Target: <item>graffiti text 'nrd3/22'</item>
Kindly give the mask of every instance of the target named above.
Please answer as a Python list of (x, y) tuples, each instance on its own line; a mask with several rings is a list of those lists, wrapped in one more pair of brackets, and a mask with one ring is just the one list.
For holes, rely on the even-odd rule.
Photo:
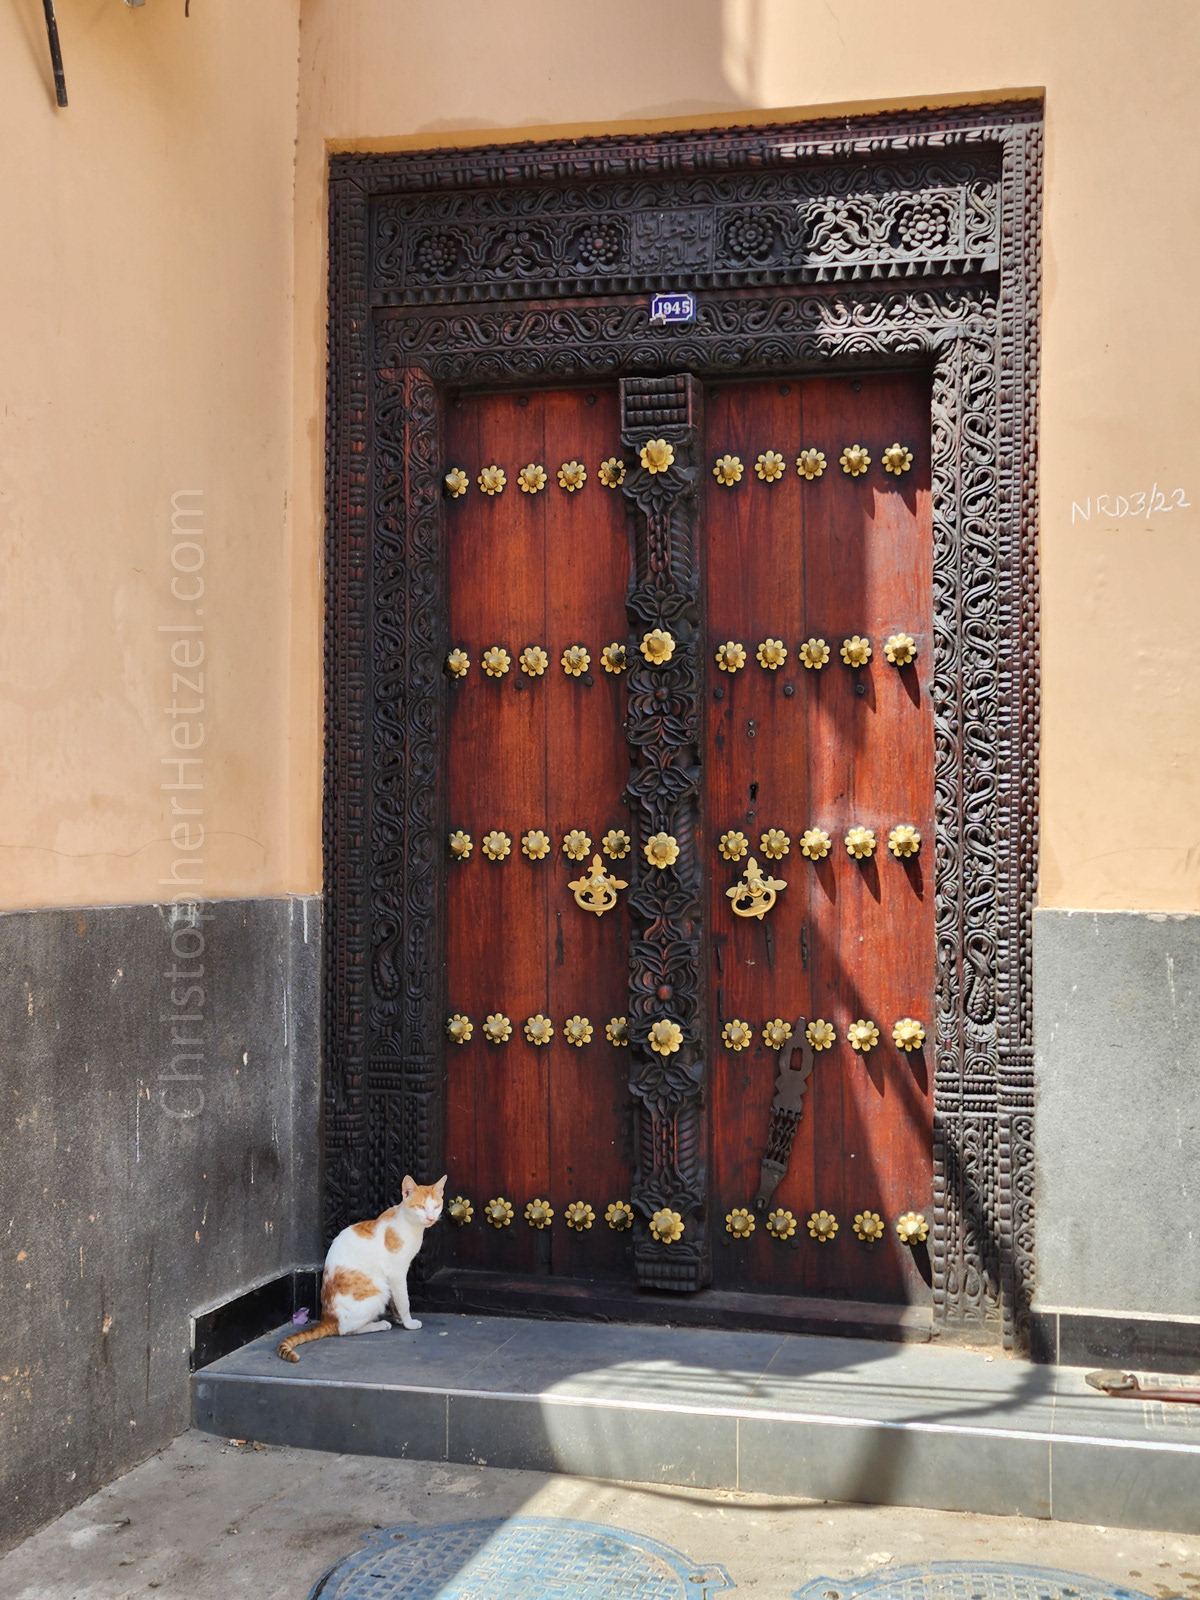
[(1100, 494), (1095, 497), (1088, 496), (1082, 503), (1071, 501), (1071, 523), (1092, 521), (1093, 512), (1100, 522), (1136, 519), (1148, 520), (1153, 515), (1192, 507), (1183, 489), (1163, 490), (1155, 482), (1148, 491), (1136, 491), (1129, 495)]

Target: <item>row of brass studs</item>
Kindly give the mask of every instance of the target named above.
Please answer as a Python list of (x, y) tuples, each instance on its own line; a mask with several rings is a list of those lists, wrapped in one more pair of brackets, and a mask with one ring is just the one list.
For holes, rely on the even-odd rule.
[[(508, 1016), (498, 1012), (487, 1016), (481, 1028), (487, 1042), (497, 1046), (507, 1044), (513, 1033), (513, 1025)], [(578, 1049), (591, 1043), (594, 1032), (593, 1026), (586, 1016), (574, 1015), (563, 1022), (563, 1034), (568, 1043)], [(529, 1043), (539, 1047), (549, 1044), (555, 1033), (553, 1021), (539, 1013), (526, 1019), (522, 1030)], [(466, 1045), (474, 1035), (474, 1023), (467, 1015), (455, 1013), (447, 1021), (446, 1030), (450, 1038), (459, 1045)], [(629, 1041), (627, 1018), (613, 1016), (604, 1025), (605, 1038), (614, 1046), (627, 1046)]]
[[(564, 1211), (564, 1219), (570, 1228), (578, 1232), (589, 1231), (597, 1218), (591, 1204), (577, 1199), (568, 1203)], [(497, 1196), (487, 1201), (483, 1208), (483, 1220), (498, 1229), (510, 1226), (515, 1213), (513, 1204), (503, 1196)], [(555, 1215), (554, 1207), (540, 1197), (532, 1200), (525, 1206), (523, 1215), (529, 1226), (540, 1231), (551, 1225)], [(609, 1204), (604, 1213), (604, 1220), (615, 1233), (628, 1230), (634, 1222), (634, 1214), (629, 1201), (617, 1200)], [(457, 1226), (465, 1226), (474, 1219), (474, 1205), (468, 1197), (457, 1195), (447, 1204), (448, 1219)]]
[[(910, 1247), (927, 1239), (929, 1229), (926, 1218), (920, 1213), (909, 1211), (897, 1218), (894, 1229), (902, 1244)], [(858, 1240), (868, 1246), (878, 1243), (886, 1232), (885, 1222), (878, 1212), (866, 1209), (854, 1215), (853, 1230)], [(807, 1220), (808, 1233), (820, 1244), (832, 1243), (839, 1231), (839, 1222), (835, 1214), (822, 1209), (811, 1213)], [(797, 1220), (793, 1212), (785, 1208), (775, 1208), (765, 1218), (766, 1231), (775, 1239), (782, 1242), (792, 1237), (797, 1231)], [(754, 1232), (757, 1223), (749, 1208), (734, 1208), (725, 1218), (726, 1231), (737, 1240), (747, 1240)]]
[[(664, 439), (648, 439), (638, 452), (641, 467), (652, 475), (669, 471), (675, 460), (674, 447)], [(576, 459), (561, 465), (556, 475), (560, 488), (573, 494), (583, 487), (588, 477), (585, 465)], [(546, 487), (548, 476), (544, 467), (536, 463), (529, 463), (517, 472), (518, 487), (526, 494), (535, 495)], [(507, 475), (500, 466), (493, 464), (481, 469), (476, 481), (481, 491), (489, 498), (502, 494), (507, 484)], [(626, 473), (626, 461), (615, 456), (602, 461), (597, 470), (597, 475), (604, 488), (615, 490), (623, 483)], [(444, 483), (448, 497), (457, 499), (466, 493), (470, 485), (468, 474), (461, 467), (453, 467), (445, 474)]]
[[(873, 461), (865, 445), (855, 444), (844, 447), (839, 458), (839, 463), (845, 475), (855, 478), (864, 476)], [(747, 470), (738, 455), (728, 453), (717, 458), (712, 471), (719, 484), (730, 489), (740, 483)], [(776, 450), (767, 450), (758, 456), (754, 464), (755, 477), (770, 485), (782, 478), (785, 472), (785, 457)], [(808, 481), (820, 478), (828, 465), (825, 453), (818, 448), (806, 448), (795, 458), (798, 476)], [(899, 477), (909, 470), (913, 463), (913, 451), (897, 442), (882, 451), (881, 460), (885, 473)]]
[[(897, 859), (906, 859), (919, 853), (923, 837), (912, 824), (902, 823), (893, 827), (887, 835), (887, 847)], [(848, 830), (843, 841), (848, 855), (858, 860), (871, 857), (878, 846), (874, 829), (857, 825)], [(800, 851), (805, 858), (818, 862), (828, 856), (832, 847), (831, 835), (821, 828), (811, 827), (800, 835)], [(792, 841), (787, 831), (771, 827), (761, 834), (758, 851), (772, 861), (789, 855)], [(719, 852), (726, 861), (735, 862), (745, 858), (749, 849), (749, 841), (741, 830), (728, 830), (720, 835), (718, 843)]]
[[(655, 1212), (649, 1223), (650, 1234), (662, 1244), (677, 1243), (687, 1227), (679, 1213), (665, 1208)], [(911, 1247), (928, 1239), (928, 1222), (922, 1214), (910, 1211), (897, 1218), (894, 1228), (902, 1244)], [(880, 1213), (865, 1209), (854, 1216), (853, 1229), (858, 1240), (871, 1246), (883, 1238), (886, 1226)], [(806, 1224), (811, 1237), (819, 1243), (832, 1243), (839, 1230), (837, 1216), (823, 1209), (810, 1214)], [(597, 1217), (593, 1207), (586, 1201), (572, 1200), (564, 1208), (563, 1219), (571, 1230), (582, 1233), (591, 1229)], [(489, 1199), (483, 1207), (483, 1219), (496, 1230), (511, 1226), (515, 1213), (514, 1205), (502, 1195)], [(768, 1214), (765, 1223), (768, 1234), (782, 1243), (796, 1233), (797, 1219), (789, 1209), (779, 1207)], [(556, 1212), (549, 1202), (537, 1196), (524, 1206), (523, 1216), (529, 1227), (541, 1231), (552, 1225)], [(726, 1231), (741, 1241), (755, 1233), (756, 1221), (749, 1208), (735, 1208), (726, 1215)], [(603, 1217), (611, 1231), (625, 1232), (633, 1225), (634, 1215), (630, 1202), (620, 1200), (608, 1204)], [(449, 1202), (447, 1213), (450, 1221), (460, 1227), (472, 1222), (475, 1208), (468, 1197), (457, 1195)]]
[[(492, 862), (504, 862), (512, 852), (512, 838), (502, 830), (494, 830), (482, 836), (481, 852)], [(541, 861), (548, 855), (552, 847), (550, 838), (543, 829), (532, 829), (521, 836), (521, 852), (531, 862)], [(592, 839), (583, 829), (572, 829), (562, 838), (562, 852), (571, 861), (583, 861), (592, 849)], [(632, 848), (632, 840), (624, 830), (610, 829), (601, 839), (601, 848), (611, 860), (623, 860)], [(475, 846), (471, 835), (460, 829), (449, 834), (448, 844), (451, 857), (457, 861), (466, 861), (471, 855)], [(654, 860), (649, 847), (653, 840), (646, 846), (647, 860)]]
[[(905, 1016), (894, 1023), (892, 1030), (892, 1038), (897, 1047), (907, 1053), (920, 1049), (924, 1043), (927, 1032), (917, 1019)], [(879, 1043), (880, 1033), (878, 1026), (870, 1019), (860, 1018), (848, 1026), (846, 1037), (854, 1051), (866, 1054)], [(726, 1048), (735, 1053), (747, 1049), (755, 1037), (752, 1024), (735, 1017), (722, 1028), (722, 1040)], [(834, 1025), (821, 1017), (806, 1025), (805, 1037), (815, 1051), (829, 1050), (838, 1039)], [(770, 1049), (779, 1050), (793, 1037), (792, 1026), (783, 1018), (775, 1018), (765, 1024), (761, 1031), (762, 1040)]]
[[(883, 646), (885, 657), (891, 665), (902, 667), (911, 664), (919, 652), (912, 636), (897, 632), (886, 639)], [(872, 659), (872, 645), (867, 637), (854, 634), (845, 638), (839, 648), (839, 654), (844, 664), (851, 669), (860, 669)], [(831, 647), (824, 638), (813, 636), (802, 642), (797, 648), (798, 657), (806, 669), (819, 671), (830, 661)], [(720, 671), (733, 674), (745, 667), (748, 657), (747, 647), (742, 643), (729, 640), (719, 645), (715, 653), (715, 661)], [(789, 652), (782, 640), (769, 637), (756, 647), (756, 660), (765, 671), (776, 671), (786, 663)]]
[[(548, 472), (542, 464), (530, 462), (516, 472), (516, 482), (522, 493), (532, 496), (542, 492), (550, 481)], [(561, 464), (556, 474), (559, 487), (567, 493), (574, 493), (583, 488), (588, 479), (586, 465), (576, 459)], [(488, 499), (500, 495), (507, 487), (508, 477), (503, 468), (495, 463), (482, 468), (476, 480), (479, 488)], [(597, 467), (597, 475), (605, 488), (616, 489), (623, 482), (626, 470), (624, 461), (611, 456)], [(470, 486), (470, 478), (464, 469), (454, 466), (445, 475), (444, 482), (447, 495), (454, 500), (465, 495)]]
[[(674, 652), (675, 640), (666, 630), (656, 628), (643, 634), (639, 648), (644, 658), (653, 665), (661, 665), (670, 660)], [(566, 647), (559, 660), (567, 677), (577, 678), (588, 672), (591, 665), (591, 654), (585, 645), (578, 643)], [(499, 680), (511, 670), (512, 658), (503, 646), (496, 645), (482, 652), (481, 663), (487, 677)], [(517, 657), (517, 663), (524, 674), (531, 677), (543, 676), (549, 666), (549, 656), (541, 646), (531, 645), (524, 648)], [(601, 648), (600, 661), (606, 673), (621, 675), (629, 666), (627, 646), (619, 641), (614, 641)], [(446, 657), (445, 669), (449, 676), (457, 680), (465, 677), (471, 666), (470, 656), (465, 649), (456, 646)]]
[[(683, 1043), (682, 1026), (670, 1018), (656, 1021), (651, 1027), (644, 1041), (653, 1051), (665, 1056), (677, 1052)], [(548, 1045), (556, 1033), (551, 1018), (539, 1013), (526, 1019), (522, 1030), (529, 1043), (537, 1047)], [(588, 1017), (576, 1015), (563, 1022), (564, 1036), (569, 1044), (581, 1048), (592, 1041), (594, 1030)], [(505, 1045), (512, 1035), (513, 1025), (506, 1015), (498, 1012), (487, 1016), (483, 1024), (484, 1037), (492, 1044)], [(459, 1046), (469, 1043), (474, 1033), (474, 1023), (467, 1014), (454, 1013), (447, 1019), (446, 1030), (450, 1038)], [(605, 1025), (605, 1036), (612, 1045), (625, 1046), (629, 1043), (628, 1020), (624, 1017), (612, 1017)]]
[[(664, 440), (649, 440), (638, 453), (642, 467), (652, 473), (668, 471), (674, 460), (673, 447)], [(761, 481), (770, 485), (785, 476), (785, 460), (783, 454), (770, 448), (755, 458), (754, 474)], [(844, 447), (838, 460), (844, 474), (853, 478), (864, 476), (873, 461), (866, 446), (855, 444)], [(828, 464), (825, 453), (816, 447), (803, 448), (795, 459), (797, 474), (808, 482), (822, 477)], [(519, 469), (515, 477), (520, 491), (531, 496), (544, 491), (550, 479), (545, 466), (532, 462)], [(913, 465), (913, 450), (896, 442), (882, 451), (881, 460), (885, 473), (900, 477)], [(589, 477), (585, 465), (577, 459), (562, 463), (555, 474), (560, 488), (570, 494), (582, 489)], [(739, 456), (728, 453), (718, 458), (712, 470), (719, 484), (731, 488), (741, 481), (746, 470)], [(502, 493), (508, 484), (507, 474), (498, 464), (483, 466), (476, 479), (480, 491), (490, 499)], [(624, 460), (614, 456), (600, 463), (596, 473), (605, 489), (616, 490), (623, 482), (627, 471)], [(449, 498), (458, 499), (471, 487), (469, 475), (462, 467), (453, 467), (445, 474), (444, 483)]]

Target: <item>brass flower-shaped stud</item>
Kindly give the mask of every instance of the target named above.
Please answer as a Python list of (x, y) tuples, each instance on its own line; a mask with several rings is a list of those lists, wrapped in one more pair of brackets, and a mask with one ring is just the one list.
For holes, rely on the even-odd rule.
[(871, 658), (872, 650), (868, 639), (855, 634), (843, 641), (839, 652), (844, 663), (850, 668), (858, 668), (867, 664)]
[(740, 670), (746, 665), (747, 653), (744, 644), (730, 640), (725, 642), (718, 646), (715, 655), (716, 664), (721, 671), (729, 673), (734, 673)]
[(865, 474), (871, 462), (871, 458), (865, 447), (861, 445), (854, 445), (845, 447), (839, 459), (843, 472), (850, 476), (855, 477)]
[(601, 844), (604, 852), (610, 859), (619, 860), (624, 859), (630, 851), (632, 842), (628, 834), (623, 830), (615, 829), (609, 831), (602, 837)]
[(719, 483), (728, 487), (736, 485), (742, 478), (745, 467), (738, 456), (727, 454), (716, 460), (713, 470), (713, 474)]
[(768, 1232), (776, 1239), (782, 1241), (790, 1238), (796, 1233), (796, 1219), (793, 1213), (785, 1208), (777, 1208), (768, 1213), (765, 1224)]
[(721, 835), (719, 841), (719, 850), (722, 857), (728, 861), (739, 861), (748, 853), (748, 840), (743, 832), (735, 830), (729, 830)]
[(569, 1228), (577, 1232), (590, 1230), (596, 1217), (591, 1205), (582, 1201), (572, 1201), (565, 1207), (564, 1218)]
[(769, 1048), (778, 1051), (792, 1038), (792, 1029), (789, 1023), (779, 1017), (765, 1024), (762, 1033), (763, 1040)]
[(787, 659), (787, 648), (782, 639), (764, 639), (755, 652), (760, 667), (765, 667), (768, 672), (778, 672), (780, 668)]
[(867, 1019), (858, 1019), (847, 1028), (847, 1038), (852, 1048), (857, 1052), (865, 1054), (875, 1047), (879, 1039), (879, 1030), (875, 1023)]
[(628, 666), (626, 645), (617, 640), (603, 647), (600, 653), (601, 664), (605, 672), (611, 674), (619, 674), (625, 671)]
[(509, 1226), (513, 1216), (513, 1207), (504, 1197), (497, 1197), (488, 1201), (484, 1209), (486, 1219), (490, 1225), (498, 1229)]
[(916, 658), (917, 648), (912, 637), (902, 633), (889, 636), (885, 641), (884, 650), (885, 656), (889, 663), (896, 666), (904, 666), (909, 664)]
[(781, 859), (789, 853), (791, 841), (789, 836), (785, 831), (775, 828), (770, 828), (763, 833), (760, 840), (760, 851), (769, 859), (776, 860)]
[(679, 1212), (665, 1208), (655, 1212), (649, 1221), (649, 1230), (652, 1236), (662, 1244), (671, 1244), (677, 1242), (684, 1232), (684, 1223)]
[(498, 678), (508, 673), (511, 665), (511, 660), (506, 650), (501, 647), (497, 646), (485, 651), (482, 657), (482, 664), (487, 675), (493, 678)]
[(523, 1027), (523, 1031), (528, 1041), (537, 1048), (547, 1045), (553, 1037), (554, 1033), (553, 1023), (549, 1019), (540, 1013), (527, 1019)]
[(452, 1198), (447, 1209), (447, 1213), (450, 1221), (457, 1226), (463, 1226), (471, 1222), (473, 1215), (473, 1207), (469, 1199), (460, 1195)]
[(470, 658), (464, 650), (456, 648), (449, 653), (446, 660), (446, 670), (453, 678), (460, 679), (466, 675), (470, 666)]
[(888, 835), (888, 849), (898, 858), (908, 858), (918, 853), (921, 843), (921, 834), (910, 824), (901, 824), (893, 828)]
[(673, 865), (678, 858), (680, 851), (674, 836), (661, 832), (649, 837), (644, 846), (644, 854), (650, 865), (657, 869), (661, 870)]
[(493, 497), (503, 491), (507, 481), (505, 472), (498, 465), (490, 465), (482, 469), (478, 476), (479, 487), (489, 497)]
[(884, 1236), (885, 1225), (881, 1216), (877, 1213), (868, 1210), (855, 1214), (853, 1226), (854, 1231), (859, 1240), (869, 1245), (876, 1243)]
[(632, 1226), (634, 1218), (632, 1207), (626, 1201), (616, 1201), (608, 1205), (605, 1212), (605, 1220), (610, 1229), (614, 1231), (626, 1231)]
[(876, 846), (876, 840), (873, 830), (859, 825), (848, 830), (844, 838), (845, 847), (849, 855), (855, 859), (863, 859), (872, 856)]
[(722, 1038), (726, 1047), (737, 1054), (748, 1047), (752, 1043), (753, 1033), (748, 1023), (739, 1019), (733, 1019), (724, 1026), (722, 1032)]
[(536, 1198), (527, 1204), (524, 1210), (524, 1216), (530, 1226), (540, 1231), (550, 1225), (554, 1216), (554, 1210), (548, 1202), (540, 1198)]
[(679, 1051), (683, 1038), (682, 1026), (670, 1019), (660, 1019), (651, 1026), (648, 1038), (649, 1047), (656, 1053), (666, 1056)]
[(535, 677), (543, 675), (548, 667), (549, 658), (545, 650), (538, 646), (528, 646), (521, 652), (518, 663), (525, 674)]
[(489, 860), (496, 861), (502, 861), (509, 855), (511, 848), (511, 839), (504, 831), (494, 830), (485, 835), (481, 843), (482, 850)]
[(456, 830), (449, 835), (449, 849), (452, 857), (456, 860), (461, 861), (466, 859), (471, 855), (473, 848), (473, 841), (469, 834), (461, 830)]
[(913, 460), (912, 451), (898, 443), (894, 443), (882, 452), (881, 460), (886, 473), (899, 476), (911, 468)]
[(587, 671), (590, 665), (590, 654), (583, 645), (577, 644), (569, 647), (565, 650), (561, 658), (561, 664), (565, 673), (572, 677), (578, 677)]
[(929, 1226), (923, 1214), (910, 1211), (900, 1216), (895, 1224), (897, 1233), (902, 1243), (908, 1246), (923, 1242), (928, 1238)]
[(825, 454), (816, 448), (803, 449), (796, 459), (796, 464), (799, 475), (809, 481), (820, 477), (825, 470), (827, 464)]
[(565, 835), (563, 842), (563, 850), (568, 859), (575, 860), (584, 860), (591, 849), (592, 840), (584, 831), (575, 829)]
[(588, 1018), (575, 1014), (564, 1022), (564, 1037), (567, 1043), (576, 1048), (581, 1048), (592, 1041), (593, 1034), (593, 1028)]
[(768, 450), (758, 456), (755, 465), (755, 472), (759, 479), (769, 484), (774, 482), (783, 476), (785, 469), (784, 457), (780, 453)]
[(495, 1013), (487, 1016), (483, 1025), (483, 1032), (489, 1042), (496, 1045), (507, 1043), (512, 1033), (512, 1025), (510, 1019), (502, 1013)]
[(444, 482), (448, 495), (453, 498), (457, 498), (465, 494), (469, 486), (469, 479), (467, 473), (460, 468), (454, 467), (445, 475)]
[(907, 1053), (920, 1049), (923, 1045), (926, 1037), (925, 1029), (919, 1021), (911, 1017), (906, 1017), (897, 1021), (893, 1028), (893, 1040), (897, 1047)]
[(608, 1020), (605, 1026), (605, 1034), (609, 1043), (617, 1047), (628, 1047), (628, 1020), (625, 1016), (618, 1017), (614, 1016)]
[(675, 461), (675, 453), (672, 445), (664, 439), (651, 439), (639, 450), (639, 456), (642, 467), (651, 474), (655, 474), (668, 471)]
[(835, 1215), (822, 1209), (809, 1215), (807, 1224), (810, 1235), (820, 1243), (832, 1242), (838, 1230), (838, 1223)]
[(671, 633), (659, 627), (645, 633), (640, 644), (641, 652), (647, 661), (655, 665), (662, 665), (671, 659), (675, 648), (675, 641)]
[(522, 836), (521, 843), (522, 852), (532, 861), (539, 861), (547, 856), (551, 847), (551, 841), (545, 832), (539, 829), (534, 829)]
[(527, 494), (536, 494), (545, 488), (547, 481), (547, 475), (543, 466), (531, 463), (520, 469), (517, 475), (517, 480), (520, 490)]
[(798, 654), (804, 667), (809, 670), (820, 670), (828, 661), (830, 657), (830, 647), (823, 638), (810, 637), (799, 646)]
[(831, 840), (829, 835), (825, 830), (815, 827), (805, 830), (801, 837), (800, 843), (803, 856), (814, 861), (823, 859), (828, 855), (831, 848)]
[(458, 1045), (464, 1045), (470, 1041), (473, 1033), (473, 1026), (469, 1018), (462, 1014), (454, 1014), (447, 1020), (446, 1031), (450, 1038)]
[(599, 465), (598, 475), (603, 486), (609, 489), (616, 489), (623, 483), (626, 472), (625, 461), (615, 457), (610, 457)]
[(747, 1208), (735, 1208), (725, 1216), (726, 1231), (736, 1239), (747, 1239), (755, 1230), (755, 1219)]
[(807, 1040), (815, 1051), (829, 1050), (836, 1041), (836, 1031), (833, 1025), (822, 1018), (818, 1018), (808, 1024), (805, 1031)]
[(572, 460), (561, 465), (556, 476), (560, 486), (569, 493), (573, 493), (584, 485), (588, 476), (584, 465), (578, 461)]

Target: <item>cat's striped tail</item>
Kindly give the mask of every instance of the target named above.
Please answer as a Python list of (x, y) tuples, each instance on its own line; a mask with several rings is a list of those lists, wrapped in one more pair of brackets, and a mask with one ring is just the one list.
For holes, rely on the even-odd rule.
[(338, 1323), (336, 1317), (323, 1315), (321, 1320), (313, 1326), (291, 1335), (280, 1343), (277, 1350), (278, 1355), (281, 1359), (292, 1362), (298, 1362), (300, 1358), (295, 1352), (295, 1347), (303, 1343), (338, 1334)]

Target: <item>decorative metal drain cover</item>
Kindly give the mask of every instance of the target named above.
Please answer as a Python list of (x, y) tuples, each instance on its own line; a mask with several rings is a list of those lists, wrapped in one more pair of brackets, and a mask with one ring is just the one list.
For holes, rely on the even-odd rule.
[(1145, 1594), (1084, 1575), (1038, 1567), (1004, 1563), (942, 1562), (918, 1566), (883, 1568), (865, 1577), (849, 1579), (817, 1578), (795, 1592), (795, 1600), (892, 1600), (1147, 1600)]
[(734, 1586), (722, 1566), (697, 1567), (672, 1548), (624, 1530), (566, 1519), (517, 1517), (426, 1528), (407, 1526), (375, 1531), (365, 1537), (365, 1547), (329, 1570), (312, 1591), (309, 1600), (701, 1600)]

